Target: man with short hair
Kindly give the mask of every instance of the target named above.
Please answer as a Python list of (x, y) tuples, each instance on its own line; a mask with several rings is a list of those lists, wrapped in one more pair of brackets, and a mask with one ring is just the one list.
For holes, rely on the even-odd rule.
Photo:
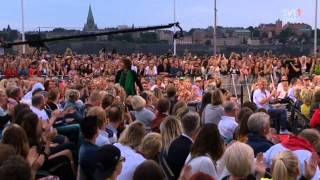
[(168, 99), (163, 98), (159, 100), (157, 104), (157, 111), (158, 111), (155, 118), (152, 122), (151, 127), (152, 131), (159, 133), (160, 133), (160, 126), (163, 120), (168, 116), (168, 112), (170, 105), (170, 103)]
[(236, 127), (237, 129), (238, 123), (236, 122), (236, 118), (239, 112), (239, 108), (237, 104), (235, 102), (229, 101), (224, 104), (224, 114), (218, 124), (218, 128), (221, 136), (224, 138), (225, 142), (229, 143), (230, 142), (233, 140), (233, 137)]
[(30, 108), (32, 111), (33, 112), (37, 115), (39, 119), (46, 121), (48, 121), (49, 118), (44, 108), (45, 108), (45, 103), (46, 105), (45, 101), (44, 96), (40, 94), (37, 94), (32, 97), (32, 106)]
[(88, 99), (88, 101), (83, 107), (82, 111), (83, 117), (85, 117), (90, 108), (93, 107), (97, 106), (100, 107), (102, 102), (102, 98), (100, 92), (101, 91), (93, 91), (90, 95)]
[(253, 102), (256, 104), (258, 108), (267, 110), (267, 111), (271, 118), (275, 123), (275, 127), (279, 132), (280, 130), (280, 134), (286, 134), (290, 132), (287, 129), (288, 124), (287, 113), (286, 109), (277, 108), (273, 108), (270, 106), (270, 102), (276, 98), (277, 98), (277, 94), (275, 90), (271, 93), (267, 90), (266, 89), (267, 83), (266, 79), (260, 79), (258, 83), (259, 88), (254, 91), (253, 96)]
[(170, 168), (175, 176), (177, 180), (179, 176), (183, 166), (187, 157), (190, 152), (190, 149), (197, 135), (200, 125), (200, 118), (198, 114), (194, 112), (190, 112), (183, 116), (183, 117), (181, 121), (183, 129), (183, 133), (176, 139), (172, 142), (168, 150), (168, 156), (167, 161)]
[(81, 170), (84, 174), (86, 177), (86, 179), (94, 179), (94, 173), (96, 166), (95, 158), (95, 154), (99, 148), (95, 143), (96, 139), (98, 136), (98, 121), (97, 117), (93, 116), (86, 116), (80, 123), (81, 131), (84, 139), (79, 151), (79, 162)]
[(117, 142), (118, 136), (118, 130), (117, 130), (123, 122), (123, 112), (119, 106), (113, 105), (108, 109), (108, 114), (109, 122), (106, 127), (106, 131), (108, 134), (109, 140), (111, 144), (113, 144)]
[(6, 89), (6, 93), (8, 97), (8, 102), (14, 106), (20, 103), (20, 101), (22, 98), (23, 94), (21, 88), (20, 88), (16, 86), (11, 86)]
[(266, 137), (270, 130), (270, 116), (267, 114), (262, 112), (258, 112), (251, 115), (248, 120), (247, 124), (249, 133), (248, 134), (248, 139), (247, 144), (251, 146), (253, 148), (255, 156), (259, 153), (267, 151), (273, 144), (273, 143), (269, 141)]

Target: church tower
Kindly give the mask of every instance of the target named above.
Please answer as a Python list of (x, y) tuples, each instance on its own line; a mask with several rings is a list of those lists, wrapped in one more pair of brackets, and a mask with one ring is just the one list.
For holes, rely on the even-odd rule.
[(91, 5), (89, 5), (89, 9), (88, 13), (87, 20), (86, 24), (84, 26), (83, 31), (87, 31), (86, 32), (90, 31), (94, 31), (98, 30), (97, 26), (94, 21), (93, 13), (92, 12)]

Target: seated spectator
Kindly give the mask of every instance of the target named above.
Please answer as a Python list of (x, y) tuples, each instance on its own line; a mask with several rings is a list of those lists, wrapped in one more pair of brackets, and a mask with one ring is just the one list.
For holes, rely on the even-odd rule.
[(316, 110), (320, 108), (320, 89), (319, 89), (315, 91), (313, 96), (313, 100), (310, 110), (310, 115), (313, 115)]
[(95, 116), (97, 117), (98, 131), (98, 136), (96, 139), (95, 144), (100, 147), (101, 146), (108, 144), (110, 144), (109, 138), (109, 134), (105, 131), (105, 128), (107, 123), (106, 116), (106, 112), (101, 107), (95, 106), (96, 107), (91, 107), (87, 113), (87, 116)]
[(157, 180), (164, 180), (164, 176), (158, 164), (151, 160), (146, 160), (137, 167), (135, 171), (133, 176), (133, 180), (140, 180), (144, 179)]
[(182, 122), (183, 132), (179, 137), (172, 142), (168, 150), (168, 156), (167, 160), (168, 164), (176, 178), (178, 178), (180, 174), (182, 168), (189, 153), (190, 153), (190, 149), (198, 132), (200, 125), (200, 118), (198, 114), (196, 113), (190, 112), (184, 116), (181, 121)]
[(122, 133), (119, 139), (119, 142), (114, 144), (121, 152), (121, 156), (122, 156), (127, 160), (125, 161), (123, 169), (121, 173), (118, 177), (118, 180), (132, 180), (135, 169), (146, 159), (136, 151), (141, 144), (143, 138), (145, 134), (145, 129), (143, 124), (139, 121), (138, 121), (129, 125)]
[(303, 96), (302, 99), (303, 103), (300, 108), (301, 112), (305, 117), (310, 118), (310, 110), (312, 102), (313, 94), (312, 90), (308, 90), (306, 91), (305, 91)]
[(166, 159), (169, 147), (174, 140), (179, 137), (182, 133), (182, 129), (180, 121), (178, 121), (176, 117), (172, 116), (168, 116), (162, 123), (160, 126), (160, 130), (162, 139), (162, 148), (161, 153)]
[(246, 143), (248, 139), (248, 128), (247, 123), (249, 118), (253, 113), (253, 112), (250, 108), (246, 107), (242, 107), (240, 111), (237, 118), (237, 122), (239, 123), (239, 126), (236, 128), (234, 136), (234, 140), (239, 140), (241, 142)]
[(97, 180), (104, 180), (108, 179), (112, 180), (116, 180), (117, 178), (120, 174), (122, 170), (123, 166), (123, 162), (125, 161), (125, 158), (121, 156), (121, 154), (120, 150), (116, 147), (112, 145), (105, 145), (100, 148), (97, 151), (95, 155), (95, 159), (96, 167), (94, 173), (94, 179)]
[(247, 144), (251, 146), (254, 151), (255, 157), (258, 153), (262, 152), (266, 152), (272, 145), (273, 147), (273, 143), (268, 140), (267, 137), (270, 131), (270, 116), (267, 114), (262, 112), (258, 112), (251, 115), (248, 120), (247, 124), (248, 128), (248, 139)]
[(51, 111), (52, 112), (57, 109), (62, 109), (59, 103), (60, 93), (58, 88), (53, 88), (55, 89), (51, 89), (48, 93), (48, 100), (46, 105), (46, 109), (51, 115)]
[(4, 90), (0, 89), (0, 138), (2, 133), (1, 133), (4, 128), (6, 124), (12, 120), (12, 116), (10, 111), (13, 111), (13, 105), (12, 107), (9, 103), (8, 105), (8, 100)]
[(223, 159), (225, 163), (226, 168), (230, 174), (225, 176), (219, 177), (223, 180), (243, 179), (248, 180), (253, 179), (251, 180), (256, 179), (256, 177), (253, 175), (254, 171), (254, 153), (251, 147), (243, 143), (238, 142), (234, 142), (236, 143), (231, 144), (226, 150), (224, 154)]
[(106, 127), (106, 131), (108, 134), (109, 140), (111, 144), (113, 144), (117, 142), (118, 138), (118, 129), (123, 123), (123, 112), (119, 106), (113, 105), (109, 108), (108, 112), (108, 123)]
[[(23, 95), (23, 93), (21, 89), (22, 88), (20, 88), (16, 86), (9, 86), (6, 90), (7, 98), (8, 96), (8, 101), (10, 104), (14, 106), (20, 103), (20, 101)], [(29, 106), (31, 103), (31, 95), (30, 97), (30, 101)]]
[[(273, 161), (272, 170), (272, 179), (274, 180), (293, 179), (293, 180), (298, 179), (301, 173), (299, 167), (299, 162), (298, 158), (293, 152), (289, 151), (283, 151), (277, 155)], [(307, 169), (304, 170), (305, 177), (301, 177), (300, 179), (312, 179), (314, 176), (315, 171)], [(317, 166), (317, 159), (313, 160), (313, 158), (308, 164), (306, 163), (308, 166), (312, 165), (312, 169)]]
[(36, 93), (34, 92), (41, 90), (39, 91), (44, 91), (45, 89), (42, 83), (38, 82), (33, 85), (32, 90), (25, 94), (22, 99), (21, 98), (23, 94), (18, 95), (19, 93), (16, 95), (15, 94), (15, 98), (11, 97), (14, 99), (15, 99), (18, 103), (21, 99), (21, 103), (23, 103), (27, 104), (31, 106), (31, 104), (32, 96)]
[(271, 119), (275, 122), (273, 123), (275, 127), (281, 134), (286, 134), (290, 132), (287, 129), (288, 124), (287, 113), (286, 109), (271, 108), (270, 106), (270, 102), (276, 98), (277, 98), (277, 94), (275, 90), (271, 93), (267, 90), (266, 89), (267, 83), (266, 79), (260, 79), (258, 82), (258, 89), (255, 90), (253, 94), (253, 101), (257, 106), (260, 110), (260, 108), (267, 110), (267, 111), (271, 117)]
[[(223, 140), (220, 135), (217, 126), (214, 124), (209, 123), (204, 125), (201, 129), (193, 145), (192, 145), (190, 153), (187, 158), (185, 164), (191, 166), (191, 175), (198, 172), (202, 172), (209, 175), (215, 179), (218, 179), (224, 167), (220, 161), (223, 154), (224, 148), (224, 144)], [(210, 141), (207, 140), (210, 139)]]
[(212, 94), (211, 104), (208, 104), (205, 108), (202, 114), (202, 121), (204, 124), (211, 123), (218, 125), (223, 115), (224, 111), (222, 104), (223, 104), (223, 96), (220, 90), (218, 89), (217, 89), (213, 91)]
[(91, 107), (96, 107), (97, 105), (97, 107), (101, 106), (102, 100), (102, 98), (100, 94), (100, 91), (96, 91), (98, 90), (94, 91), (90, 94), (90, 95), (87, 102), (82, 108), (82, 115), (83, 117), (87, 116), (87, 113)]
[(141, 96), (136, 96), (138, 95), (134, 96), (133, 96), (131, 101), (132, 105), (134, 111), (132, 113), (135, 119), (135, 120), (139, 121), (143, 123), (147, 131), (151, 130), (151, 126), (153, 119), (154, 121), (155, 116), (153, 112), (145, 108), (146, 102)]
[(94, 161), (95, 154), (98, 150), (98, 146), (96, 145), (95, 144), (99, 133), (98, 130), (98, 120), (96, 116), (88, 116), (83, 119), (80, 124), (82, 134), (84, 139), (79, 151), (79, 162), (81, 170), (84, 174), (86, 179), (94, 179), (94, 172), (96, 167), (95, 160)]
[(159, 153), (162, 147), (162, 138), (160, 134), (158, 133), (148, 133), (143, 139), (140, 148), (140, 150), (141, 154), (145, 157), (143, 158), (153, 160), (157, 162), (158, 162), (158, 159)]
[(166, 99), (162, 98), (164, 99), (160, 99), (157, 104), (157, 113), (155, 118), (152, 122), (151, 129), (152, 127), (152, 131), (160, 133), (160, 126), (164, 119), (168, 116), (168, 112), (170, 107), (170, 102)]
[(237, 117), (239, 111), (238, 106), (236, 103), (229, 101), (231, 102), (226, 102), (224, 105), (224, 114), (219, 122), (218, 127), (220, 134), (224, 139), (225, 142), (229, 143), (233, 138), (233, 136), (238, 125), (235, 118)]
[[(268, 150), (266, 152), (264, 155), (266, 162), (268, 168), (271, 168), (273, 159), (280, 153), (286, 151), (291, 151), (298, 157), (299, 161), (299, 166), (301, 174), (300, 175), (306, 176), (305, 171), (305, 161), (307, 161), (311, 158), (313, 153), (316, 153), (315, 147), (319, 144), (320, 140), (320, 136), (319, 132), (316, 131), (318, 130), (310, 129), (305, 129), (297, 136), (290, 136), (289, 139), (278, 144), (274, 145)], [(320, 172), (318, 167), (317, 166), (316, 173), (312, 179), (314, 180), (318, 179), (319, 176), (320, 178)]]
[(66, 117), (66, 118), (70, 118), (76, 120), (76, 121), (80, 121), (83, 118), (82, 113), (82, 105), (78, 103), (79, 98), (80, 96), (79, 91), (71, 89), (66, 94), (66, 101), (63, 108), (65, 110), (70, 109), (74, 109), (75, 111), (75, 112), (67, 116)]
[(32, 99), (32, 106), (30, 107), (31, 111), (35, 113), (38, 117), (39, 119), (44, 121), (48, 123), (49, 117), (44, 108), (45, 108), (45, 100), (43, 95), (38, 94), (38, 95), (33, 96)]

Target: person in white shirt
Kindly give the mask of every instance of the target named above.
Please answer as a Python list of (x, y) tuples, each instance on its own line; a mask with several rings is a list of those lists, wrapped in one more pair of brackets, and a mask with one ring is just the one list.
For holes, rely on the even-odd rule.
[(45, 101), (44, 96), (40, 94), (37, 94), (32, 97), (32, 106), (30, 107), (31, 111), (35, 113), (38, 117), (40, 119), (47, 122), (49, 118), (49, 117), (44, 109), (45, 107)]
[(149, 64), (145, 69), (145, 75), (148, 76), (156, 76), (158, 74), (157, 69), (157, 67), (152, 60), (151, 62), (150, 60)]
[[(191, 176), (196, 173), (201, 172), (209, 175), (215, 179), (219, 179), (224, 167), (224, 163), (220, 160), (222, 157), (224, 150), (224, 143), (220, 136), (219, 131), (216, 124), (205, 124), (201, 129), (193, 145), (192, 145), (190, 153), (187, 158), (185, 164), (191, 166)], [(210, 141), (205, 140), (210, 138)]]
[(237, 104), (231, 101), (224, 103), (224, 115), (222, 116), (220, 122), (219, 120), (218, 128), (221, 135), (228, 144), (233, 138), (234, 133), (236, 128), (237, 128), (238, 124), (236, 121), (235, 116), (236, 118), (239, 112), (239, 108)]
[(141, 163), (145, 161), (145, 158), (140, 154), (136, 152), (136, 150), (140, 145), (145, 134), (145, 130), (144, 126), (141, 122), (137, 121), (128, 126), (121, 135), (119, 139), (119, 143), (115, 143), (114, 145), (121, 151), (121, 156), (123, 156), (126, 160), (123, 167), (121, 174), (118, 176), (118, 180), (132, 180), (135, 170)]
[(278, 132), (279, 130), (281, 134), (287, 134), (288, 132), (287, 128), (288, 124), (287, 111), (286, 109), (278, 108), (272, 108), (270, 104), (270, 102), (276, 98), (277, 98), (279, 94), (278, 94), (275, 89), (271, 94), (266, 88), (267, 84), (267, 80), (263, 78), (261, 78), (258, 82), (258, 89), (255, 90), (253, 94), (253, 101), (257, 106), (260, 109), (265, 109), (268, 113), (273, 121), (274, 121), (274, 125)]

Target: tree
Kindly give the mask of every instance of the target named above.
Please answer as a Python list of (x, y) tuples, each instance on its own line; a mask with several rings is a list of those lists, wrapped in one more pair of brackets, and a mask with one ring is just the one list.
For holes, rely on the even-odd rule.
[(279, 42), (283, 43), (284, 44), (288, 42), (286, 41), (288, 41), (290, 37), (294, 35), (293, 31), (291, 29), (287, 28), (287, 29), (281, 31), (281, 33), (279, 35)]
[(55, 28), (51, 31), (53, 32), (57, 32), (55, 33), (60, 32), (65, 32), (67, 30), (63, 28)]

